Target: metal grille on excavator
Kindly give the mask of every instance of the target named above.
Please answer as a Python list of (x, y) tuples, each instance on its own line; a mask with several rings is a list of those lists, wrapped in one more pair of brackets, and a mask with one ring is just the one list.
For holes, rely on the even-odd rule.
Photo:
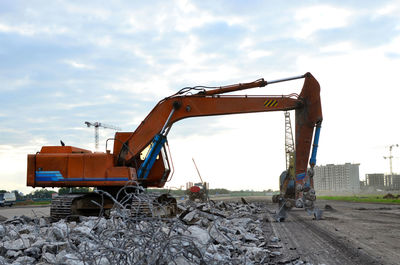
[(176, 199), (168, 194), (140, 194), (135, 196), (132, 200), (131, 207), (131, 216), (136, 218), (139, 217), (172, 217), (176, 215), (177, 207)]
[(80, 194), (66, 194), (64, 195), (59, 195), (52, 199), (50, 211), (50, 216), (54, 222), (55, 221), (56, 221), (70, 217), (72, 214), (72, 204), (73, 200), (84, 195)]
[(142, 195), (144, 194), (140, 194), (135, 196), (132, 200), (131, 207), (131, 216), (134, 217), (154, 217), (155, 215), (154, 210), (153, 201), (157, 199), (158, 195), (154, 194), (150, 194)]

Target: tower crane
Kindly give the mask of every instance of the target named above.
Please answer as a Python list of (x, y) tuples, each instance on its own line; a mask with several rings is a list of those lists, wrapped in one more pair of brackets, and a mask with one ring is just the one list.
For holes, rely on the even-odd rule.
[[(280, 191), (283, 187), (283, 185), (287, 185), (290, 183), (284, 183), (286, 178), (287, 179), (293, 179), (295, 175), (295, 147), (292, 129), (291, 122), (290, 114), (289, 110), (284, 112), (285, 122), (285, 151), (286, 165), (286, 169), (281, 175), (279, 179)], [(277, 195), (273, 195), (272, 200), (274, 203), (278, 203), (280, 195), (276, 194)]]
[(97, 152), (99, 145), (99, 127), (116, 130), (117, 131), (121, 130), (120, 128), (115, 126), (102, 123), (98, 122), (93, 122), (93, 123), (86, 121), (85, 120), (85, 124), (89, 127), (93, 126), (95, 130), (95, 149)]
[(293, 177), (295, 172), (291, 172), (294, 170), (294, 163), (295, 151), (294, 142), (291, 124), (290, 113), (287, 111), (284, 112), (285, 120), (285, 143), (286, 163), (286, 169)]
[(392, 151), (393, 147), (399, 147), (399, 145), (397, 144), (393, 144), (389, 146), (389, 156), (385, 157), (387, 156), (384, 156), (384, 159), (389, 159), (390, 165), (390, 175), (393, 176), (392, 164), (393, 154), (392, 156)]

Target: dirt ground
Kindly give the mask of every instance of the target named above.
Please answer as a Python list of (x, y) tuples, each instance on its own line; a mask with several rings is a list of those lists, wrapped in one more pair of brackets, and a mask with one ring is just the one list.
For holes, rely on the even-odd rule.
[(19, 216), (23, 215), (31, 217), (35, 217), (35, 216), (39, 217), (44, 216), (49, 216), (50, 214), (50, 207), (51, 206), (48, 205), (44, 206), (20, 206), (4, 207), (0, 207), (0, 220), (11, 218), (15, 216)]
[[(315, 264), (335, 265), (340, 264), (400, 264), (400, 205), (343, 202), (331, 201), (317, 201), (317, 206), (325, 211), (322, 220), (315, 220), (302, 209), (293, 209), (285, 221), (280, 223), (274, 220), (273, 215), (278, 206), (272, 203), (269, 197), (246, 197), (247, 201), (257, 201), (265, 206), (265, 210), (256, 217), (262, 220), (263, 230), (267, 238), (274, 236), (280, 239), (276, 244), (276, 250), (284, 254), (277, 259), (277, 264), (284, 264), (292, 260), (300, 259)], [(49, 216), (50, 206), (40, 207), (8, 207), (0, 208), (0, 217), (8, 218), (21, 215), (34, 216)], [(240, 200), (240, 198), (223, 198), (227, 200)], [(324, 209), (327, 204), (332, 209)], [(217, 201), (221, 198), (212, 198)]]
[[(302, 209), (294, 209), (289, 212), (289, 217), (282, 223), (275, 222), (271, 213), (276, 210), (276, 205), (269, 203), (265, 204), (268, 210), (266, 216), (269, 222), (265, 224), (268, 228), (272, 228), (273, 234), (279, 238), (282, 249), (282, 253), (286, 253), (288, 261), (296, 256), (313, 264), (400, 264), (400, 205), (395, 205), (325, 201), (318, 201), (317, 205), (325, 211), (322, 220), (315, 220)], [(326, 205), (332, 206), (331, 210), (325, 210)]]

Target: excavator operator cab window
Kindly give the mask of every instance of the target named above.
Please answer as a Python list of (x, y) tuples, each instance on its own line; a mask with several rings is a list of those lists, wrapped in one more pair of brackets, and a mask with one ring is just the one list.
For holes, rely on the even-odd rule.
[[(149, 144), (140, 154), (140, 160), (144, 161), (146, 158), (151, 148), (151, 144)], [(159, 157), (158, 155), (156, 159), (157, 159), (158, 161)]]

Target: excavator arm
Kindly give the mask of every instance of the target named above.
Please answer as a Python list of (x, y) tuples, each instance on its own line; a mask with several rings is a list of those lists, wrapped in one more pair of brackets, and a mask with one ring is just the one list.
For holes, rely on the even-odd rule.
[[(146, 166), (141, 166), (138, 171), (138, 179), (142, 182), (157, 183), (157, 179), (147, 177), (151, 170), (152, 162), (161, 150), (161, 145), (166, 142), (166, 137), (173, 123), (185, 118), (204, 116), (276, 111), (296, 110), (295, 146), (296, 150), (295, 169), (297, 185), (303, 186), (311, 181), (306, 173), (314, 129), (317, 125), (316, 137), (319, 133), (319, 129), (322, 119), (320, 96), (320, 87), (317, 81), (309, 72), (301, 76), (268, 82), (261, 79), (251, 83), (231, 85), (210, 90), (204, 90), (194, 94), (176, 94), (160, 101), (147, 116), (133, 133), (123, 133), (117, 132), (115, 137), (114, 154), (118, 154), (116, 161), (117, 165), (137, 167), (137, 157), (150, 143), (152, 147), (149, 152)], [(268, 84), (287, 81), (304, 77), (305, 81), (300, 95), (293, 94), (285, 96), (239, 96), (235, 95), (227, 96), (222, 94), (257, 87), (261, 87)], [(318, 142), (318, 136), (317, 141), (314, 145), (312, 167), (314, 166)]]

